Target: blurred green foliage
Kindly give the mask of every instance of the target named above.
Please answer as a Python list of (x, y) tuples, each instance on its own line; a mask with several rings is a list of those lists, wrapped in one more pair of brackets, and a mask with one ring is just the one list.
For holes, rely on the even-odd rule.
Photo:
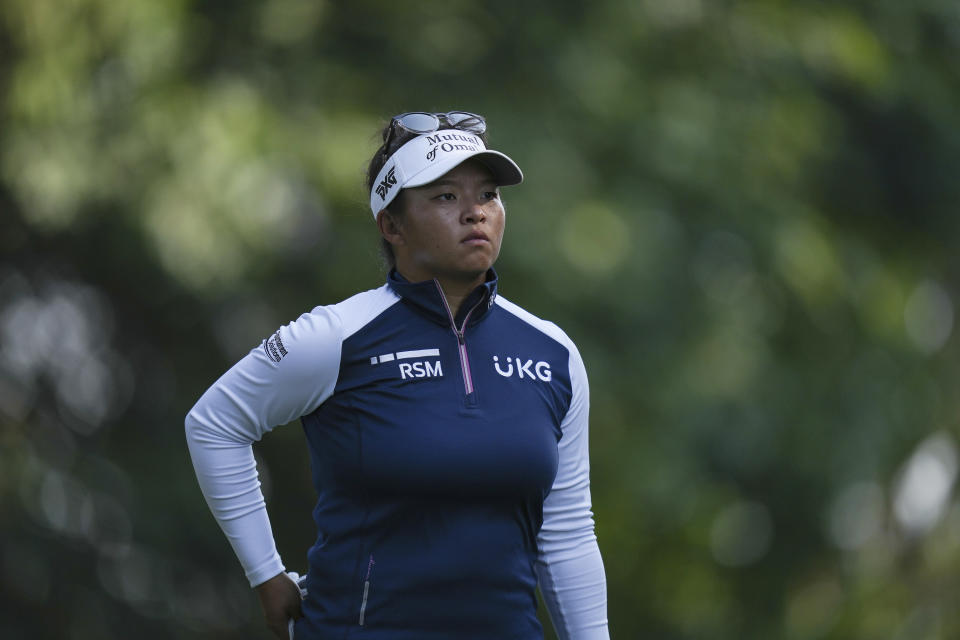
[[(960, 637), (960, 506), (954, 493), (958, 467), (960, 345), (955, 330), (960, 226), (960, 5), (951, 0), (724, 1), (648, 0), (438, 2), (5, 0), (0, 7), (0, 588), (0, 638), (265, 638), (255, 601), (195, 484), (183, 439), (182, 417), (209, 382), (280, 324), (382, 281), (362, 172), (385, 118), (399, 111), (467, 109), (487, 115), (493, 144), (515, 158), (527, 174), (523, 185), (505, 191), (509, 225), (499, 269), (504, 295), (563, 326), (579, 345), (591, 376), (593, 496), (609, 585), (609, 614), (614, 637), (672, 639), (935, 639)], [(280, 549), (290, 568), (301, 568), (313, 536), (307, 458), (299, 427), (277, 429), (257, 448)]]

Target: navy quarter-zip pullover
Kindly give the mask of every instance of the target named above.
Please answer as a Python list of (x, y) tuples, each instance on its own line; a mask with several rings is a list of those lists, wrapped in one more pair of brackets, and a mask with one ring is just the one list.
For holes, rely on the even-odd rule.
[(318, 537), (308, 553), (307, 594), (295, 632), (296, 638), (367, 638), (379, 640), (504, 639), (532, 640), (543, 636), (535, 613), (538, 580), (560, 638), (607, 638), (605, 583), (590, 510), (587, 429), (588, 394), (585, 371), (575, 346), (562, 331), (496, 295), (497, 277), (491, 269), (487, 281), (467, 298), (454, 318), (436, 281), (409, 283), (392, 271), (386, 285), (327, 307), (319, 307), (271, 335), (212, 386), (187, 416), (188, 440), (202, 490), (255, 586), (282, 571), (266, 515), (249, 444), (274, 427), (300, 417), (309, 447), (313, 481), (318, 498), (314, 513)]

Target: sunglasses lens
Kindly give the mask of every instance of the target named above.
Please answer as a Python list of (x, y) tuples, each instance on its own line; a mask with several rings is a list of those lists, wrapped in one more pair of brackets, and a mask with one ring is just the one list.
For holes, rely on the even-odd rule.
[(486, 129), (486, 123), (482, 116), (467, 112), (454, 111), (445, 114), (445, 118), (450, 125), (463, 130), (478, 134), (484, 133)]
[(383, 148), (385, 156), (391, 153), (391, 148), (396, 146), (395, 142), (403, 137), (398, 137), (396, 129), (398, 127), (415, 134), (424, 134), (436, 131), (441, 128), (441, 119), (449, 126), (481, 136), (486, 130), (486, 122), (482, 116), (470, 112), (454, 111), (447, 113), (408, 112), (393, 117), (393, 125), (385, 131)]
[(405, 129), (411, 132), (418, 133), (428, 133), (437, 130), (439, 123), (437, 117), (432, 114), (419, 112), (415, 112), (404, 114), (396, 118), (397, 122)]

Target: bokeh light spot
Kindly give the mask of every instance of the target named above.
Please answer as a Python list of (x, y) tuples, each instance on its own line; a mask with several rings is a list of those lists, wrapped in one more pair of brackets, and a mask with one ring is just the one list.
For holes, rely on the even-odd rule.
[(738, 501), (723, 509), (713, 522), (710, 533), (710, 542), (714, 558), (721, 565), (732, 567), (742, 567), (757, 563), (767, 552), (773, 539), (773, 524), (768, 510), (764, 504), (750, 501)]
[(857, 482), (844, 487), (833, 500), (828, 510), (827, 521), (830, 538), (837, 547), (847, 550), (858, 549), (875, 537), (881, 530), (884, 517), (884, 496), (882, 488), (875, 482)]
[(898, 521), (908, 533), (917, 534), (928, 532), (941, 518), (949, 501), (951, 491), (957, 475), (958, 467), (957, 450), (953, 438), (945, 432), (937, 432), (922, 441), (905, 464), (895, 484), (894, 495), (894, 513)]
[(907, 300), (904, 310), (904, 324), (908, 337), (918, 350), (928, 355), (941, 349), (951, 336), (954, 322), (954, 310), (952, 301), (947, 291), (937, 282), (926, 280), (917, 285)]
[(571, 264), (586, 273), (594, 275), (606, 274), (619, 266), (626, 257), (630, 244), (630, 231), (623, 219), (606, 204), (597, 202), (585, 203), (571, 211), (563, 221), (560, 228), (560, 243), (562, 251)]

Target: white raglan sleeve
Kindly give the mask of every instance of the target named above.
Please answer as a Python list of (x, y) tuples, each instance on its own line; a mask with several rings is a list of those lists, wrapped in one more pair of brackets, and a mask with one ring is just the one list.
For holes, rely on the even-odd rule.
[(187, 443), (199, 484), (208, 505), (241, 563), (251, 586), (255, 586), (285, 570), (276, 548), (252, 450), (252, 443), (277, 426), (285, 424), (311, 412), (332, 394), (338, 375), (341, 350), (341, 321), (330, 307), (319, 307), (277, 331), (233, 366), (207, 390), (188, 414), (185, 421)]
[(594, 529), (590, 490), (588, 438), (589, 392), (586, 372), (580, 355), (573, 343), (569, 341), (572, 400), (562, 425), (562, 436), (559, 442), (559, 468), (552, 490), (544, 502), (542, 527), (538, 539), (539, 553), (537, 571), (540, 588), (558, 638), (562, 640), (608, 640), (607, 601), (605, 572)]

